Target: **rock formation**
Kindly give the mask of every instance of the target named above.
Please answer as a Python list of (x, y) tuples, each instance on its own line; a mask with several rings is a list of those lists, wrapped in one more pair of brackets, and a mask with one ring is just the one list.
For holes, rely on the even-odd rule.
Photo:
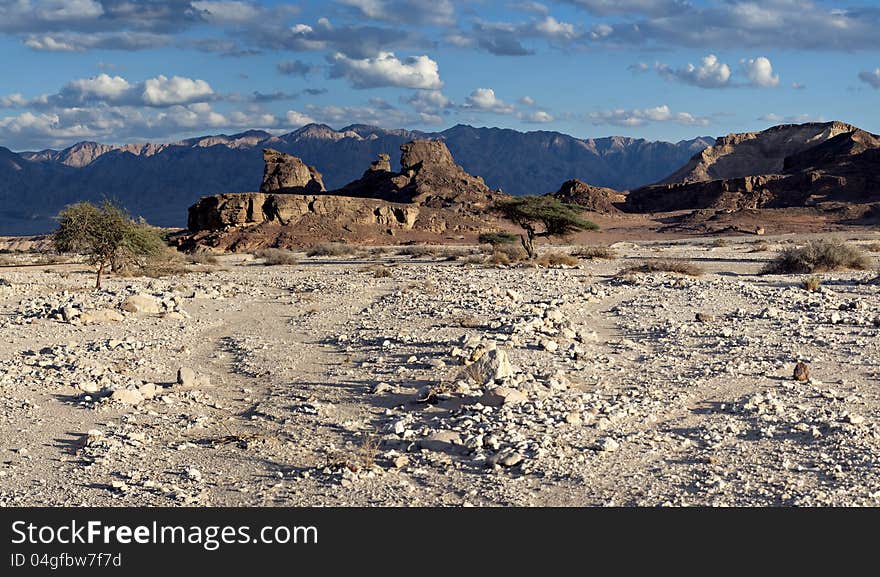
[(880, 137), (839, 122), (776, 127), (763, 132), (732, 135), (718, 140), (718, 144), (697, 155), (684, 167), (662, 183), (631, 191), (627, 196), (625, 209), (635, 212), (656, 212), (709, 208), (729, 210), (814, 206), (826, 202), (870, 203), (880, 201)]
[(306, 165), (301, 159), (269, 148), (263, 150), (265, 166), (260, 192), (266, 193), (311, 194), (319, 193), (325, 190), (321, 175), (315, 167)]
[(304, 192), (321, 184), (321, 175), (295, 157), (267, 150), (263, 190), (258, 193), (223, 194), (204, 197), (189, 209), (188, 228), (191, 232), (183, 244), (205, 244), (220, 248), (248, 250), (262, 246), (305, 245), (343, 238), (362, 242), (408, 231), (434, 234), (445, 233), (475, 233), (494, 229), (496, 220), (487, 209), (501, 194), (490, 190), (481, 178), (470, 175), (457, 165), (442, 141), (414, 141), (401, 146), (401, 173), (391, 172), (390, 156), (383, 154), (371, 164), (361, 178), (338, 190), (308, 194)]
[(589, 211), (608, 214), (620, 211), (614, 204), (625, 201), (625, 195), (609, 188), (592, 186), (576, 179), (565, 181), (557, 192), (551, 194), (558, 200), (565, 203), (575, 204), (583, 207)]

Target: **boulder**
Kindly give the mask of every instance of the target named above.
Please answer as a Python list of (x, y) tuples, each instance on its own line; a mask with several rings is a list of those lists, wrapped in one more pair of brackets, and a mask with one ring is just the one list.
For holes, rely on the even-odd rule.
[(144, 396), (138, 389), (120, 389), (113, 392), (110, 399), (129, 405), (137, 405), (144, 401)]
[(118, 311), (111, 309), (96, 309), (81, 313), (78, 318), (79, 322), (86, 324), (110, 322), (119, 322), (124, 320), (124, 316)]
[(146, 294), (137, 294), (127, 297), (123, 302), (121, 307), (124, 311), (139, 314), (160, 314), (164, 309), (160, 300), (153, 296)]
[(477, 377), (481, 384), (497, 381), (513, 376), (514, 372), (507, 355), (504, 350), (496, 348), (488, 351), (484, 354), (468, 368), (468, 373)]
[(263, 153), (265, 164), (263, 180), (261, 185), (260, 192), (265, 193), (279, 193), (313, 194), (325, 191), (322, 176), (315, 167), (306, 165), (301, 159), (272, 149), (264, 149)]
[(483, 406), (498, 407), (506, 405), (511, 405), (525, 402), (527, 399), (526, 395), (521, 391), (508, 387), (499, 386), (490, 389), (480, 397), (479, 401)]

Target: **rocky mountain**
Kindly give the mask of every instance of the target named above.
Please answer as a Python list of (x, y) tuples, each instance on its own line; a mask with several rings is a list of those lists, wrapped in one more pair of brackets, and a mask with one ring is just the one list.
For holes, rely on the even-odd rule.
[(337, 130), (324, 125), (313, 124), (280, 136), (254, 130), (238, 134), (200, 137), (167, 144), (130, 144), (117, 147), (84, 141), (67, 149), (17, 153), (4, 149), (0, 157), (0, 235), (44, 232), (55, 227), (52, 218), (64, 205), (80, 200), (117, 199), (133, 213), (162, 226), (184, 226), (187, 208), (202, 196), (221, 193), (259, 190), (264, 147), (295, 155), (324, 175), (324, 185), (329, 189), (337, 189), (360, 178), (365, 167), (383, 153), (393, 157), (392, 170), (400, 170), (396, 154), (402, 144), (417, 139), (442, 139), (463, 169), (469, 173), (482, 176), (489, 187), (513, 194), (534, 194), (556, 189), (562, 181), (577, 178), (592, 185), (623, 190), (659, 180), (687, 161), (692, 155), (714, 142), (707, 137), (673, 143), (618, 137), (582, 140), (560, 133), (543, 131), (526, 133), (505, 129), (458, 126), (436, 133), (384, 129), (363, 125), (353, 125)]
[(778, 126), (759, 133), (732, 134), (717, 141), (715, 145), (694, 156), (684, 167), (660, 183), (632, 191), (627, 195), (626, 209), (636, 212), (659, 212), (706, 208), (729, 210), (810, 206), (830, 202), (867, 203), (880, 201), (880, 137), (841, 122)]

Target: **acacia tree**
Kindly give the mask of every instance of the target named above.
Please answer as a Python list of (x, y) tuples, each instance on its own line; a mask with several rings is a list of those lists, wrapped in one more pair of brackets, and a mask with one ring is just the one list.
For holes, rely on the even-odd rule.
[(76, 203), (68, 206), (60, 212), (57, 218), (59, 225), (52, 238), (55, 248), (60, 252), (74, 252), (86, 255), (89, 264), (96, 266), (96, 289), (101, 289), (102, 275), (109, 264), (115, 271), (126, 262), (138, 262), (138, 259), (156, 256), (164, 250), (165, 244), (160, 230), (143, 222), (137, 222), (122, 208), (109, 201), (104, 201), (100, 206), (87, 202)]
[(550, 196), (525, 196), (499, 202), (496, 207), (503, 217), (517, 225), (525, 231), (525, 235), (519, 235), (523, 247), (530, 258), (534, 259), (537, 255), (534, 244), (536, 238), (541, 237), (566, 236), (578, 231), (599, 229), (598, 225), (582, 217), (580, 213), (583, 209), (577, 205), (563, 203)]

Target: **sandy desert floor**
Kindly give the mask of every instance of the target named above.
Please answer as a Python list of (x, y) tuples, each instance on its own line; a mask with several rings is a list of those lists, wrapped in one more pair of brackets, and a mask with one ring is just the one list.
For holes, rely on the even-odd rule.
[[(875, 271), (824, 274), (818, 293), (801, 289), (802, 276), (758, 276), (757, 271), (782, 246), (804, 236), (766, 237), (767, 251), (751, 235), (715, 244), (709, 240), (618, 243), (616, 259), (584, 261), (576, 268), (497, 267), (435, 257), (378, 254), (363, 258), (300, 257), (298, 265), (264, 266), (248, 255), (226, 255), (212, 271), (160, 278), (109, 278), (102, 292), (91, 290), (92, 276), (82, 264), (0, 267), (0, 374), (0, 505), (216, 506), (339, 505), (537, 505), (880, 505), (880, 290)], [(644, 259), (685, 258), (707, 270), (700, 278), (660, 274), (615, 276), (620, 269)], [(838, 233), (865, 246), (880, 240), (878, 232)], [(802, 383), (791, 378), (797, 360), (809, 363), (812, 379)], [(379, 262), (391, 272), (386, 278), (374, 273)]]

